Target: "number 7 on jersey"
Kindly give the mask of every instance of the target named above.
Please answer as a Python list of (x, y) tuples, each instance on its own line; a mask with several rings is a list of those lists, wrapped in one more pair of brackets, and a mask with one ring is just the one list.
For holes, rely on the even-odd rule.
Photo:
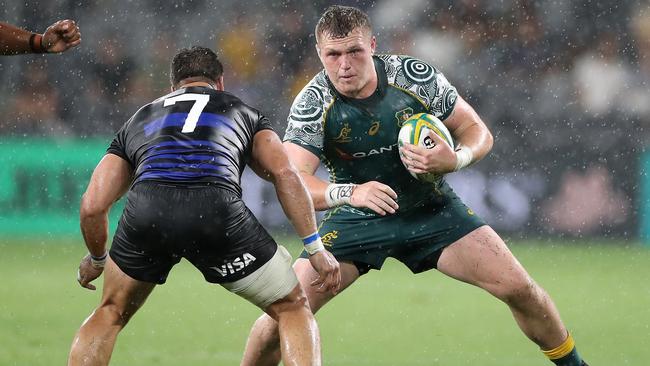
[(185, 121), (181, 132), (186, 133), (190, 133), (195, 130), (198, 120), (203, 110), (209, 102), (210, 96), (206, 94), (187, 93), (165, 99), (163, 106), (166, 107), (173, 105), (177, 102), (189, 101), (193, 101), (194, 103)]

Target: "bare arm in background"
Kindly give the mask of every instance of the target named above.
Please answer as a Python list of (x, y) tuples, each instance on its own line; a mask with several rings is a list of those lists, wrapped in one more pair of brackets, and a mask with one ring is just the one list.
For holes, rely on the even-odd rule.
[[(60, 20), (49, 26), (43, 34), (38, 34), (25, 30), (4, 22), (0, 22), (0, 55), (13, 55), (31, 53), (59, 53), (67, 50), (80, 44), (81, 40), (81, 34), (78, 27), (74, 21), (70, 20)], [(32, 45), (30, 45), (30, 37), (32, 40)]]

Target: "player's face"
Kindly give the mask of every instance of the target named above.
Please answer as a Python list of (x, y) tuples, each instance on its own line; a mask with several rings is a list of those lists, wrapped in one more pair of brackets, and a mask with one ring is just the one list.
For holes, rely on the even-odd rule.
[(332, 38), (325, 33), (320, 35), (317, 46), (319, 57), (326, 71), (327, 75), (339, 93), (349, 97), (364, 98), (372, 94), (376, 86), (376, 74), (372, 57), (374, 53), (376, 42), (370, 31), (362, 28), (356, 28), (344, 38)]

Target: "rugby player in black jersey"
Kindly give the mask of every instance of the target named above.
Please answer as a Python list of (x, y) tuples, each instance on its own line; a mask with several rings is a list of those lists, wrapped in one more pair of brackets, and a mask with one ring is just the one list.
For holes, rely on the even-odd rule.
[[(225, 92), (221, 64), (214, 53), (205, 47), (182, 49), (171, 62), (172, 92), (140, 108), (119, 131), (94, 172), (82, 200), (80, 211), (81, 229), (89, 254), (81, 260), (77, 279), (81, 286), (95, 290), (91, 282), (104, 272), (103, 294), (100, 304), (83, 324), (74, 339), (68, 365), (107, 365), (117, 336), (157, 284), (163, 284), (174, 265), (184, 257), (201, 271), (207, 282), (219, 284), (261, 308), (281, 325), (282, 359), (285, 365), (321, 365), (318, 328), (303, 291), (291, 267), (291, 257), (283, 246), (278, 246), (243, 203), (240, 179), (243, 170), (247, 164), (260, 176), (272, 182), (285, 212), (304, 242), (310, 261), (319, 277), (310, 284), (316, 291), (337, 292), (340, 281), (339, 265), (331, 254), (325, 250), (317, 231), (312, 202), (298, 172), (291, 164), (280, 140), (265, 117), (233, 95)], [(107, 252), (108, 226), (107, 214), (112, 204), (126, 192), (127, 201), (109, 252)]]
[[(322, 16), (316, 27), (315, 36), (318, 54), (324, 69), (313, 78), (296, 97), (289, 116), (284, 141), (292, 161), (300, 171), (318, 210), (328, 210), (320, 227), (323, 242), (341, 263), (342, 290), (371, 269), (380, 269), (386, 257), (395, 257), (415, 273), (435, 268), (452, 278), (478, 286), (507, 304), (521, 330), (555, 363), (562, 366), (579, 366), (583, 364), (551, 298), (528, 274), (495, 231), (462, 202), (444, 180), (428, 183), (414, 179), (404, 167), (417, 174), (428, 173), (443, 174), (459, 170), (483, 158), (492, 147), (492, 134), (475, 111), (437, 69), (420, 60), (405, 55), (375, 54), (376, 41), (367, 15), (354, 7), (332, 6)], [(429, 134), (436, 144), (432, 150), (407, 144), (401, 152), (404, 164), (400, 160), (397, 138), (401, 123), (416, 113), (430, 113), (441, 119), (451, 132), (460, 148), (454, 151), (435, 134)], [(256, 323), (250, 335), (242, 365), (276, 365), (279, 361), (277, 323), (264, 314)], [(293, 265), (301, 282), (306, 285), (317, 276), (304, 255)], [(306, 290), (312, 310), (316, 312), (336, 294)], [(329, 169), (329, 183), (313, 176), (321, 161)]]

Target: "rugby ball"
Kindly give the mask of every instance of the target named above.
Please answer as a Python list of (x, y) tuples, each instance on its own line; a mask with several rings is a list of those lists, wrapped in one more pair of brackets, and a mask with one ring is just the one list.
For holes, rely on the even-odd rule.
[[(429, 136), (429, 132), (433, 132), (439, 136), (454, 150), (454, 143), (450, 133), (444, 124), (436, 117), (430, 114), (424, 113), (420, 113), (412, 116), (405, 121), (401, 127), (398, 136), (398, 146), (401, 147), (407, 143), (424, 147), (428, 149), (435, 147), (435, 141)], [(415, 174), (407, 170), (413, 177), (421, 181), (436, 183), (443, 177), (441, 175), (431, 173), (421, 174)]]

